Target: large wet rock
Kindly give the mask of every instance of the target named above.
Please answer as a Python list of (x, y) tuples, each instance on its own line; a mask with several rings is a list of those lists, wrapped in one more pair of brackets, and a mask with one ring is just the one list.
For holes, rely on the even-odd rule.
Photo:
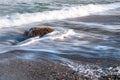
[(48, 28), (41, 28), (33, 27), (35, 28), (30, 28), (29, 30), (24, 32), (24, 35), (28, 37), (33, 37), (40, 36), (41, 37), (49, 33), (54, 31), (54, 29), (52, 28), (46, 27)]

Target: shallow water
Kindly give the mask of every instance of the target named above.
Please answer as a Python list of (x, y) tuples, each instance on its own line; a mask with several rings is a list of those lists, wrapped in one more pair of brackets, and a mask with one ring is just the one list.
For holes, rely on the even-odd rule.
[[(12, 59), (21, 58), (19, 59), (34, 60), (36, 59), (40, 56), (47, 55), (48, 57), (49, 58), (62, 61), (64, 65), (66, 65), (77, 71), (95, 79), (103, 75), (109, 75), (109, 68), (112, 70), (117, 69), (117, 70), (116, 74), (113, 70), (113, 74), (115, 74), (120, 75), (120, 63), (119, 65), (120, 59), (120, 25), (120, 14), (119, 16), (120, 10), (120, 6), (119, 8), (120, 3), (119, 0), (110, 0), (112, 1), (106, 0), (102, 1), (102, 0), (98, 1), (92, 0), (88, 1), (76, 0), (68, 0), (68, 2), (55, 0), (55, 1), (51, 0), (45, 1), (35, 0), (34, 2), (30, 1), (26, 2), (25, 1), (17, 0), (12, 4), (4, 2), (0, 4), (0, 11), (2, 11), (0, 14), (0, 56), (1, 54), (0, 62), (4, 62), (8, 61)], [(24, 31), (32, 27), (50, 27), (55, 29), (55, 31), (40, 38), (39, 37), (35, 37), (27, 39), (23, 36)], [(93, 75), (93, 74), (97, 72), (100, 74)]]

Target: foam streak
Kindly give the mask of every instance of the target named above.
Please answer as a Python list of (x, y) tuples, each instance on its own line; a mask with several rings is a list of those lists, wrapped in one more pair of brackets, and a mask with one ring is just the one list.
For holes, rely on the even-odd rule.
[(0, 18), (0, 23), (1, 21), (0, 28), (4, 27), (19, 26), (25, 24), (27, 24), (35, 22), (47, 21), (52, 20), (58, 20), (77, 17), (87, 16), (93, 14), (95, 14), (99, 12), (103, 12), (111, 9), (115, 9), (119, 7), (120, 3), (111, 3), (113, 4), (109, 4), (99, 5), (90, 4), (83, 6), (78, 6), (70, 7), (66, 7), (60, 10), (56, 10), (43, 12), (32, 13), (28, 13), (20, 14), (19, 13), (12, 15), (8, 15)]

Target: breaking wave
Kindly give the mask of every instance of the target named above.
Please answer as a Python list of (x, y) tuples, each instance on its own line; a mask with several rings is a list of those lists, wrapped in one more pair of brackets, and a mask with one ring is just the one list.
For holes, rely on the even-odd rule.
[(118, 2), (119, 3), (104, 4), (100, 5), (94, 4), (90, 4), (83, 6), (66, 7), (62, 8), (64, 9), (58, 10), (48, 11), (33, 13), (24, 13), (22, 14), (18, 13), (11, 15), (1, 16), (0, 19), (1, 25), (0, 23), (0, 28), (4, 27), (19, 26), (25, 24), (27, 24), (35, 22), (49, 21), (52, 20), (58, 20), (70, 18), (79, 17), (86, 16), (94, 14), (98, 14), (98, 12), (102, 12), (113, 9), (119, 8), (120, 3)]
[(39, 36), (32, 38), (26, 40), (19, 43), (18, 46), (26, 46), (32, 44), (36, 42), (38, 42), (42, 40), (59, 40), (57, 39), (61, 40), (65, 40), (64, 39), (73, 35), (75, 35), (75, 32), (71, 29), (67, 30), (63, 30), (61, 29), (60, 31), (60, 28), (58, 32), (57, 30), (51, 33), (50, 33), (44, 37), (43, 38), (39, 38)]

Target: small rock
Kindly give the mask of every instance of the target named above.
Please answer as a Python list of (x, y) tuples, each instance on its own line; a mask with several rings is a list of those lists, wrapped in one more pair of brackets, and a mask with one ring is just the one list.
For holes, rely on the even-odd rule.
[(54, 29), (47, 27), (49, 28), (41, 28), (33, 27), (35, 28), (30, 28), (29, 30), (24, 32), (24, 35), (28, 37), (33, 37), (40, 36), (41, 37), (49, 33), (54, 31)]

